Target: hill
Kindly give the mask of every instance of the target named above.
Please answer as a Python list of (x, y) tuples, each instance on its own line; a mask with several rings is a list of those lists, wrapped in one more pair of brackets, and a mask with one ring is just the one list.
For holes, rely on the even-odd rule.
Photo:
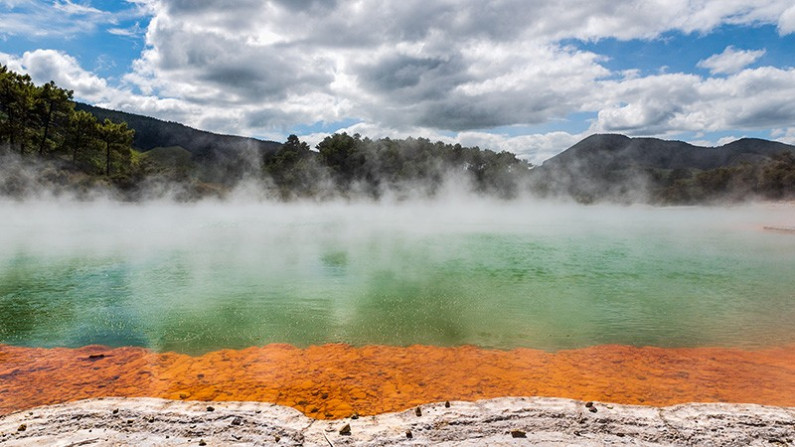
[(667, 203), (698, 203), (755, 199), (795, 200), (795, 146), (758, 139), (742, 139), (718, 148), (700, 147), (677, 141), (609, 135), (592, 135), (536, 168), (513, 154), (419, 138), (373, 140), (345, 133), (329, 135), (313, 149), (293, 134), (283, 143), (201, 131), (182, 124), (73, 102), (72, 93), (51, 82), (37, 87), (31, 78), (0, 65), (0, 90), (6, 92), (0, 104), (0, 195), (21, 198), (46, 192), (91, 197), (101, 193), (129, 200), (163, 197), (194, 200), (209, 196), (223, 196), (241, 183), (265, 197), (287, 200), (298, 198), (368, 197), (374, 199), (386, 196), (400, 199), (436, 195), (454, 185), (465, 192), (505, 199), (533, 194), (545, 197), (569, 196), (580, 202), (608, 201)]
[(642, 201), (682, 203), (722, 200), (739, 200), (757, 197), (776, 199), (792, 197), (795, 193), (795, 146), (761, 139), (746, 138), (718, 147), (701, 147), (678, 141), (670, 141), (653, 138), (634, 138), (613, 134), (596, 134), (583, 140), (547, 161), (533, 172), (533, 189), (545, 196), (569, 195), (580, 201), (614, 200), (627, 202)]
[(107, 119), (116, 122), (126, 122), (128, 127), (134, 130), (133, 147), (144, 153), (156, 148), (179, 147), (190, 153), (190, 159), (202, 173), (202, 180), (226, 184), (235, 181), (245, 175), (259, 173), (260, 161), (265, 154), (278, 150), (283, 145), (277, 142), (237, 136), (219, 134), (195, 129), (182, 124), (125, 112), (106, 109), (77, 102), (74, 109), (89, 112), (100, 121)]

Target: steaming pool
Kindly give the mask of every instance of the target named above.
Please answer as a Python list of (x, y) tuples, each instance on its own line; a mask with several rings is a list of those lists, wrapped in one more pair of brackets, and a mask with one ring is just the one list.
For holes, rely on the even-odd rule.
[[(0, 377), (15, 379), (0, 387), (0, 411), (18, 409), (29, 396), (23, 389), (61, 370), (71, 379), (59, 382), (59, 396), (42, 400), (46, 403), (100, 395), (151, 395), (185, 399), (282, 401), (320, 417), (337, 417), (369, 399), (394, 409), (430, 399), (471, 398), (509, 393), (556, 394), (538, 378), (524, 389), (495, 390), (488, 385), (537, 368), (546, 380), (572, 363), (591, 366), (614, 378), (603, 382), (589, 376), (579, 397), (655, 403), (651, 371), (678, 364), (671, 374), (705, 394), (691, 395), (683, 384), (679, 400), (749, 400), (722, 394), (731, 386), (710, 375), (723, 366), (743, 380), (733, 361), (771, 368), (745, 371), (759, 383), (750, 396), (794, 395), (795, 235), (764, 230), (764, 226), (785, 227), (795, 225), (795, 206), (782, 204), (721, 208), (586, 207), (526, 202), (453, 201), (385, 204), (283, 204), (242, 202), (189, 204), (47, 203), (4, 203), (0, 211)], [(380, 388), (370, 394), (360, 377), (350, 381), (335, 404), (311, 404), (316, 389), (342, 388), (351, 372), (335, 374), (333, 368), (356, 363), (364, 375), (381, 370)], [(463, 390), (448, 389), (452, 377), (428, 378), (459, 363), (497, 367)], [(244, 394), (240, 377), (227, 377), (223, 363), (238, 365), (261, 394)], [(572, 391), (583, 372), (569, 371), (556, 379)], [(623, 394), (615, 381), (646, 381)], [(283, 395), (297, 377), (304, 383), (290, 396)], [(262, 388), (265, 381), (278, 382), (276, 395)], [(419, 382), (439, 395), (417, 392)], [(790, 370), (781, 373), (778, 362), (788, 362)], [(479, 376), (471, 371), (459, 380)]]

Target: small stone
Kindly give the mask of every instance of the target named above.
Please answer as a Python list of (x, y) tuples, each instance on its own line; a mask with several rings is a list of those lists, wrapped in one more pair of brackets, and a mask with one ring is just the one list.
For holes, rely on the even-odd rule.
[(149, 419), (148, 417), (148, 421), (149, 423), (153, 423), (155, 422), (155, 418), (154, 417), (150, 417)]
[(277, 435), (276, 434), (275, 438), (274, 438), (276, 443), (278, 443), (281, 439), (281, 437)]
[(345, 435), (346, 436), (351, 435), (351, 429), (350, 424), (346, 424), (339, 430), (339, 434), (341, 435)]
[(112, 415), (113, 413), (114, 415), (119, 413), (119, 409), (115, 409), (112, 411)]
[(327, 399), (328, 397), (328, 393), (322, 393), (321, 396), (322, 399)]
[(200, 446), (205, 446), (207, 445), (205, 441), (202, 439), (201, 439), (198, 444)]
[(409, 430), (408, 429), (405, 433), (407, 439), (412, 439), (413, 437), (413, 435), (411, 431)]
[(590, 412), (595, 413), (598, 411), (596, 407), (590, 407), (589, 410)]
[(355, 420), (359, 418), (359, 416), (357, 412), (355, 412), (349, 417), (354, 420)]
[(594, 403), (591, 401), (589, 401), (585, 403), (585, 407), (588, 408), (589, 408), (593, 407)]
[(422, 416), (422, 411), (420, 407), (417, 407), (415, 410), (415, 415), (419, 417)]
[(242, 425), (243, 421), (244, 420), (240, 417), (236, 417), (232, 420), (231, 425), (239, 426)]
[(215, 408), (213, 406), (209, 406), (205, 409), (209, 412), (211, 412), (215, 411)]
[(513, 438), (526, 438), (526, 432), (521, 430), (512, 430), (510, 433)]
[(19, 431), (21, 432), (26, 430), (27, 428), (26, 424), (22, 424), (18, 427), (17, 431)]
[(625, 437), (625, 434), (620, 432), (615, 434), (617, 435), (616, 436), (624, 438), (622, 437)]
[(449, 401), (445, 401), (444, 405), (446, 409), (447, 408), (450, 408), (451, 405)]

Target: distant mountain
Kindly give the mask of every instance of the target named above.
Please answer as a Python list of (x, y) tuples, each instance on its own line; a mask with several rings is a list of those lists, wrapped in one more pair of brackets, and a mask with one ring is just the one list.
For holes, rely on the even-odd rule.
[(613, 134), (596, 134), (583, 140), (533, 170), (533, 188), (545, 195), (570, 195), (581, 201), (589, 202), (597, 200), (685, 202), (718, 199), (741, 199), (756, 196), (794, 195), (795, 172), (791, 171), (795, 146), (761, 139), (746, 138), (715, 148), (695, 146), (681, 141), (669, 141), (652, 138), (634, 138)]
[(679, 141), (672, 141), (653, 138), (633, 138), (616, 134), (597, 134), (588, 137), (544, 163), (543, 167), (555, 169), (574, 167), (590, 169), (594, 168), (639, 166), (658, 169), (695, 169), (706, 170), (733, 165), (743, 162), (758, 162), (785, 151), (795, 150), (793, 146), (777, 142), (753, 138), (744, 138), (716, 148), (702, 147)]
[(129, 128), (136, 130), (132, 146), (142, 152), (146, 152), (156, 148), (179, 147), (190, 153), (192, 162), (203, 169), (205, 180), (224, 182), (240, 177), (244, 174), (258, 171), (263, 154), (277, 151), (283, 145), (277, 142), (237, 136), (217, 134), (192, 128), (179, 123), (160, 120), (155, 118), (124, 112), (106, 109), (82, 103), (76, 103), (75, 109), (86, 111), (96, 116), (99, 121), (107, 119), (117, 122), (126, 122)]

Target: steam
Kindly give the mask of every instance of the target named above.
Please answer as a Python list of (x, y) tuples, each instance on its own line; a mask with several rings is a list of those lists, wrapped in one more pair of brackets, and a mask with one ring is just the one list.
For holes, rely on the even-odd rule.
[(762, 226), (788, 227), (795, 219), (791, 205), (758, 205), (731, 208), (584, 206), (534, 200), (499, 201), (452, 193), (416, 200), (351, 201), (347, 200), (281, 202), (255, 199), (243, 191), (227, 199), (178, 204), (167, 200), (127, 203), (105, 198), (83, 201), (45, 198), (0, 203), (0, 343), (75, 347), (86, 344), (134, 345), (193, 353), (278, 342), (306, 345), (330, 342), (398, 344), (476, 345), (503, 348), (522, 346), (555, 349), (605, 343), (648, 344), (672, 346), (714, 344), (757, 346), (772, 338), (792, 341), (786, 322), (795, 318), (790, 285), (782, 282), (795, 268), (791, 257), (795, 238), (761, 231)]
[[(391, 162), (371, 153), (362, 166), (353, 171), (353, 178), (342, 179), (332, 167), (324, 165), (317, 157), (305, 157), (303, 165), (280, 167), (278, 174), (291, 176), (289, 183), (268, 172), (263, 157), (269, 150), (253, 140), (237, 144), (234, 150), (214, 150), (197, 158), (183, 150), (190, 160), (177, 162), (170, 168), (161, 161), (146, 165), (146, 159), (138, 166), (121, 176), (122, 180), (82, 172), (66, 160), (56, 157), (48, 158), (26, 157), (0, 147), (0, 196), (18, 200), (41, 199), (58, 199), (75, 201), (112, 200), (127, 202), (167, 201), (182, 202), (198, 202), (204, 200), (288, 201), (297, 200), (322, 201), (386, 201), (442, 199), (451, 196), (489, 197), (501, 199), (524, 199), (531, 196), (527, 165), (514, 159), (515, 166), (492, 166), (502, 154), (491, 153), (492, 161), (475, 167), (459, 161), (455, 163), (434, 156), (400, 159), (408, 165), (401, 170), (383, 164)], [(403, 141), (401, 150), (409, 151), (416, 140)], [(203, 146), (202, 136), (190, 140), (190, 146)], [(153, 154), (155, 150), (145, 153), (144, 157)]]

